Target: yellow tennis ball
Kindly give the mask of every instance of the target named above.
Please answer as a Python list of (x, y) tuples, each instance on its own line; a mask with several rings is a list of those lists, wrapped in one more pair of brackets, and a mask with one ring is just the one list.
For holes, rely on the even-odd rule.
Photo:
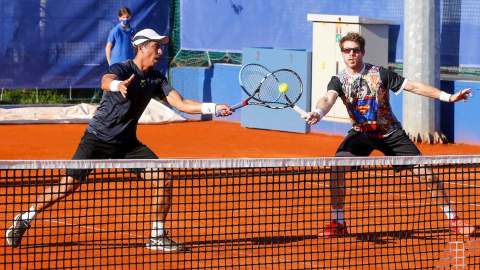
[(282, 93), (286, 93), (289, 89), (288, 85), (285, 83), (283, 83), (279, 85), (279, 91)]

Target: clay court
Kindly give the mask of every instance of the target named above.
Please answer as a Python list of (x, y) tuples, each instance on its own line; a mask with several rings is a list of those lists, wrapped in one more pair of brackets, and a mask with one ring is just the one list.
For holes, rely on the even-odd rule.
[[(248, 170), (240, 177), (231, 177), (228, 170), (195, 173), (187, 170), (178, 170), (173, 172), (178, 181), (169, 228), (182, 228), (172, 231), (172, 236), (189, 245), (187, 252), (173, 254), (146, 250), (143, 243), (148, 233), (149, 217), (143, 215), (145, 204), (151, 197), (149, 185), (138, 181), (127, 173), (121, 176), (127, 178), (119, 182), (114, 174), (88, 184), (64, 202), (59, 203), (37, 220), (20, 248), (12, 248), (2, 244), (0, 264), (22, 269), (264, 269), (356, 269), (373, 265), (378, 269), (403, 269), (438, 265), (447, 243), (460, 242), (476, 245), (477, 236), (467, 239), (444, 230), (443, 217), (432, 203), (424, 186), (404, 175), (397, 176), (392, 170), (383, 170), (379, 173), (387, 176), (364, 176), (373, 173), (368, 171), (353, 173), (348, 183), (353, 186), (348, 197), (350, 237), (335, 239), (317, 239), (316, 234), (328, 218), (328, 202), (327, 171), (306, 167), (297, 169), (256, 169)], [(163, 159), (192, 158), (196, 159), (332, 157), (343, 137), (318, 134), (301, 134), (242, 128), (239, 123), (213, 121), (139, 125), (137, 137)], [(85, 129), (85, 124), (43, 124), (39, 125), (0, 125), (1, 159), (6, 160), (70, 159)], [(19, 211), (24, 210), (42, 188), (33, 183), (20, 185), (11, 178), (3, 176), (7, 188), (0, 197), (7, 209), (2, 210), (2, 220), (8, 221)], [(478, 172), (472, 176), (461, 172), (448, 177), (451, 182), (471, 177), (470, 188), (454, 188), (450, 193), (457, 200), (470, 201), (457, 209), (479, 220), (472, 212), (478, 209)], [(455, 144), (443, 145), (418, 144), (424, 155), (480, 155), (480, 146)], [(406, 204), (416, 205), (407, 213)], [(377, 225), (377, 219), (383, 220), (385, 225)], [(8, 222), (0, 222), (0, 226), (7, 228)], [(478, 253), (469, 263), (478, 260)], [(401, 181), (392, 186), (390, 181)], [(417, 263), (407, 263), (413, 258)]]
[[(138, 125), (138, 138), (152, 149), (159, 157), (170, 158), (279, 158), (287, 157), (333, 157), (336, 149), (344, 138), (339, 136), (329, 136), (317, 133), (303, 134), (244, 128), (238, 123), (211, 121), (205, 122), (194, 122), (161, 124), (155, 125)], [(86, 128), (87, 124), (43, 124), (39, 125), (0, 125), (1, 159), (70, 159), (74, 152)], [(420, 151), (425, 155), (469, 155), (480, 154), (480, 145), (453, 144), (441, 145), (418, 144)], [(374, 153), (374, 155), (381, 155), (381, 153)]]

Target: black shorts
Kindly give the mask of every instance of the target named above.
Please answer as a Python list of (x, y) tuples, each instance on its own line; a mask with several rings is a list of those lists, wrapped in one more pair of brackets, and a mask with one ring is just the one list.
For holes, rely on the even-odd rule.
[[(158, 159), (157, 155), (149, 148), (136, 139), (122, 144), (114, 144), (108, 143), (100, 139), (93, 134), (85, 132), (72, 159), (73, 160), (107, 159)], [(89, 174), (91, 170), (87, 169), (84, 170), (78, 169), (79, 170), (71, 169), (67, 171), (67, 175), (79, 180), (83, 180)], [(143, 170), (131, 169), (129, 171), (137, 173)]]
[[(378, 139), (369, 138), (368, 136), (360, 132), (351, 129), (348, 134), (340, 145), (337, 150), (336, 155), (340, 152), (348, 152), (356, 156), (369, 156), (375, 149), (381, 152), (386, 156), (421, 156), (422, 154), (413, 142), (407, 135), (404, 130), (397, 130), (386, 138)], [(414, 166), (411, 165), (409, 166), (393, 166), (397, 170), (409, 169)]]

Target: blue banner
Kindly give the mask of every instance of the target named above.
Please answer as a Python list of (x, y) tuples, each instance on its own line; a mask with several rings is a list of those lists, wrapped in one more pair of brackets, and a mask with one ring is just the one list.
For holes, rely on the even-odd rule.
[[(183, 50), (232, 52), (241, 53), (243, 47), (273, 47), (312, 50), (312, 31), (313, 23), (307, 20), (307, 14), (327, 14), (359, 16), (394, 21), (389, 28), (389, 62), (403, 62), (404, 0), (287, 0), (181, 0), (181, 46)], [(480, 1), (476, 0), (439, 0), (441, 12), (441, 66), (452, 66), (480, 67), (480, 56), (471, 44), (480, 34), (480, 21), (477, 16), (480, 12)]]
[[(112, 1), (84, 0), (80, 1), (62, 0), (0, 0), (0, 64), (0, 87), (8, 89), (57, 88), (99, 88), (102, 75), (108, 67), (105, 52), (105, 48), (110, 30), (118, 24), (118, 10), (124, 6), (129, 7), (132, 12), (131, 26), (137, 31), (147, 28), (153, 29), (162, 35), (169, 35), (169, 1), (132, 0)], [(167, 66), (166, 51), (162, 62), (156, 67), (165, 71)]]

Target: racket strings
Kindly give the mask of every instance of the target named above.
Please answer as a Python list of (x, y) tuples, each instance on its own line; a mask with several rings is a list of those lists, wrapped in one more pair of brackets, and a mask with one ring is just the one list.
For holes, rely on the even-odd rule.
[[(247, 95), (251, 95), (255, 92), (259, 85), (259, 84), (270, 72), (268, 69), (260, 65), (254, 64), (250, 64), (245, 66), (244, 66), (240, 72), (239, 80), (242, 87), (247, 94)], [(254, 99), (259, 100), (255, 96)]]
[[(261, 101), (271, 105), (278, 108), (290, 106), (299, 100), (302, 94), (303, 90), (302, 91), (303, 86), (301, 81), (297, 74), (289, 70), (277, 70), (268, 75), (263, 81), (260, 87), (258, 96)], [(279, 86), (283, 83), (288, 84), (288, 91), (284, 93), (279, 92)]]

